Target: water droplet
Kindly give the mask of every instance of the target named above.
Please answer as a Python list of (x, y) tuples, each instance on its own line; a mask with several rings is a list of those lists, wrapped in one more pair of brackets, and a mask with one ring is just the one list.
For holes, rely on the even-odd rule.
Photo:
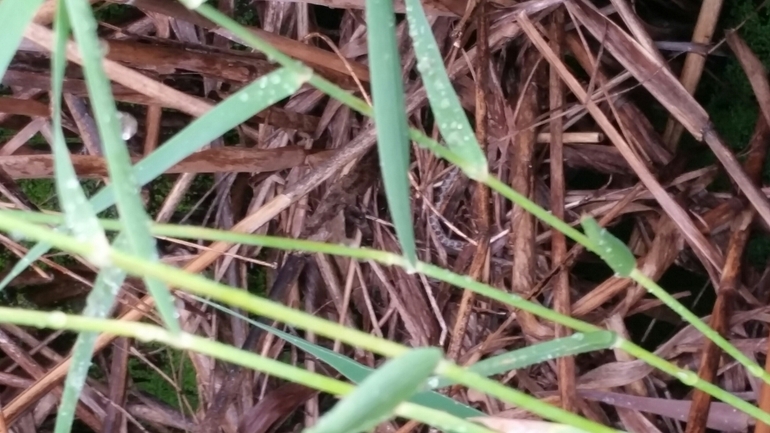
[(47, 318), (47, 323), (50, 327), (55, 328), (61, 328), (66, 326), (67, 321), (67, 317), (65, 313), (58, 311), (56, 311), (49, 314)]
[(124, 140), (128, 140), (133, 137), (136, 133), (138, 129), (138, 123), (136, 119), (131, 114), (120, 111), (118, 111), (118, 119), (121, 125), (121, 138)]
[(692, 386), (696, 384), (698, 380), (698, 376), (694, 373), (690, 371), (681, 371), (676, 373), (676, 377), (683, 383), (688, 386)]
[(749, 365), (748, 368), (749, 373), (756, 377), (760, 377), (764, 374), (764, 370), (761, 366), (755, 365)]

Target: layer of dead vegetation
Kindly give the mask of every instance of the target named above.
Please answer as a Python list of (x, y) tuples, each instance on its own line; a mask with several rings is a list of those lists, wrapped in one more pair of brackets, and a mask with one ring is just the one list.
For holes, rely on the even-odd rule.
[[(629, 243), (643, 271), (653, 279), (681, 275), (665, 285), (688, 306), (698, 296), (711, 324), (746, 353), (762, 361), (765, 355), (766, 275), (741, 264), (750, 233), (767, 231), (768, 204), (759, 183), (769, 140), (770, 98), (764, 69), (736, 32), (726, 41), (751, 78), (762, 113), (741, 162), (713, 135), (705, 110), (681, 95), (696, 90), (706, 59), (717, 47), (712, 42), (722, 2), (675, 1), (665, 7), (699, 20), (674, 30), (640, 19), (627, 0), (598, 3), (533, 0), (425, 0), (424, 5), (462, 101), (489, 156), (492, 173), (569, 223), (589, 212)], [(227, 229), (344, 242), (393, 251), (398, 249), (381, 191), (371, 122), (309, 86), (170, 170), (154, 216), (159, 222), (188, 222)], [(758, 400), (762, 387), (642, 290), (615, 276), (598, 260), (502, 198), (470, 182), (427, 151), (415, 148), (411, 173), (415, 224), (421, 258), (626, 335), (748, 400)], [(569, 334), (567, 330), (402, 270), (322, 256), (287, 255), (271, 250), (198, 245), (163, 239), (166, 260), (245, 289), (258, 292), (322, 316), (411, 346), (441, 345), (454, 360), (466, 365), (489, 355)], [(230, 34), (171, 0), (92, 2), (100, 12), (125, 2), (117, 14), (107, 14), (100, 32), (108, 44), (107, 59), (131, 69), (108, 68), (116, 100), (138, 120), (138, 132), (130, 144), (137, 160), (223, 98), (274, 68), (261, 54), (242, 49)], [(196, 385), (178, 388), (181, 403), (175, 407), (137, 384), (129, 359), (151, 364), (158, 354), (131, 341), (102, 336), (94, 362), (101, 373), (90, 380), (76, 414), (83, 428), (99, 432), (193, 430), (250, 433), (294, 430), (311, 423), (332, 401), (306, 388), (236, 369), (190, 353)], [(501, 381), (600, 422), (633, 432), (754, 430), (753, 421), (690, 390), (621, 353), (607, 351), (547, 363), (499, 377)], [(249, 22), (256, 33), (346, 89), (368, 98), (366, 34), (362, 0), (296, 2), (219, 0), (219, 9)], [(30, 142), (37, 133), (49, 140), (49, 62), (45, 28), (53, 14), (47, 2), (1, 83), (11, 91), (0, 99), (0, 126), (13, 135), (0, 145), (0, 182), (7, 207), (36, 208), (17, 185), (17, 180), (52, 177), (51, 147)], [(2, 325), (0, 331), (2, 406), (5, 425), (26, 433), (50, 428), (71, 342), (65, 336)], [(328, 368), (281, 342), (250, 331), (247, 324), (185, 298), (184, 329), (324, 371)], [(83, 178), (101, 179), (106, 173), (80, 67), (70, 63), (64, 85), (74, 167)], [(62, 265), (48, 258), (12, 283), (40, 309), (86, 294), (95, 274), (86, 264)], [(399, 27), (410, 123), (436, 138), (404, 24)], [(480, 395), (453, 388), (450, 395), (492, 415), (519, 417), (527, 414)], [(129, 279), (117, 314), (130, 320), (142, 319), (143, 284)], [(720, 164), (692, 169), (692, 153), (679, 144), (689, 134), (708, 143)], [(379, 362), (370, 354), (304, 335), (372, 367)], [(202, 197), (194, 212), (176, 209), (190, 192)], [(424, 427), (393, 422), (380, 427), (382, 431), (414, 431)], [(647, 116), (660, 114), (663, 106), (682, 121), (652, 122)], [(190, 187), (200, 175), (214, 178), (205, 194)], [(726, 174), (735, 188), (713, 192), (712, 184)], [(21, 255), (26, 249), (7, 237), (0, 240), (11, 251)], [(190, 404), (184, 389), (196, 391), (198, 404)], [(157, 182), (148, 188), (148, 197), (157, 196)]]

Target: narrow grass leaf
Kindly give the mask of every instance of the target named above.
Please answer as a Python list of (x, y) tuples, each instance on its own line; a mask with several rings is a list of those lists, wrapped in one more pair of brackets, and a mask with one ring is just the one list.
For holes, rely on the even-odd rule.
[(602, 258), (619, 277), (629, 277), (631, 273), (636, 267), (636, 258), (627, 246), (605, 228), (600, 227), (594, 218), (589, 216), (584, 216), (581, 220), (581, 224), (587, 237), (594, 247), (595, 252)]
[(412, 217), (408, 175), (409, 167), (410, 145), (401, 72), (401, 65), (395, 32), (395, 13), (392, 0), (366, 0), (367, 42), (369, 53), (374, 111), (378, 150), (388, 206), (403, 252), (409, 263), (415, 263), (417, 259)]
[[(300, 72), (300, 68), (307, 68), (303, 63), (294, 59), (277, 49), (269, 43), (257, 36), (249, 29), (239, 24), (232, 18), (223, 13), (210, 4), (204, 4), (197, 8), (196, 12), (230, 32), (246, 45), (265, 54), (269, 60), (295, 72)], [(317, 74), (315, 74), (308, 78), (308, 83), (332, 98), (343, 103), (352, 109), (368, 117), (372, 117), (372, 108), (368, 103)]]
[[(140, 185), (145, 185), (175, 165), (214, 140), (258, 113), (294, 94), (307, 80), (312, 74), (312, 70), (305, 68), (301, 74), (284, 68), (280, 68), (265, 75), (239, 90), (207, 112), (201, 117), (194, 120), (186, 127), (133, 167), (133, 174)], [(101, 212), (114, 204), (115, 200), (114, 196), (115, 192), (113, 186), (107, 186), (94, 195), (92, 202), (97, 211)]]
[[(249, 294), (245, 292), (165, 264), (150, 261), (112, 249), (109, 255), (115, 264), (133, 275), (150, 275), (169, 281), (173, 286), (194, 294), (211, 297), (222, 302), (227, 302), (250, 312), (331, 338), (387, 356), (398, 356), (408, 349), (400, 344), (345, 327)], [(586, 422), (591, 425), (587, 430), (608, 431), (603, 427), (556, 408), (542, 404), (537, 400), (448, 362), (441, 361), (439, 373), (455, 379), (458, 383), (484, 392), (549, 419), (561, 422)], [(593, 325), (564, 315), (516, 296), (505, 294), (490, 286), (423, 262), (418, 262), (418, 270), (428, 276), (475, 292), (487, 297), (530, 312), (543, 318), (569, 327), (580, 332), (592, 332), (600, 329)], [(770, 424), (770, 414), (710, 383), (699, 378), (697, 374), (679, 367), (626, 340), (619, 338), (616, 347), (691, 386), (701, 390), (766, 424)], [(89, 254), (90, 246), (77, 241), (72, 237), (31, 222), (25, 215), (38, 215), (46, 219), (50, 216), (38, 213), (0, 210), (0, 229), (29, 239), (45, 241), (63, 251), (84, 255)], [(406, 260), (395, 254), (358, 248), (349, 248), (336, 245), (333, 251), (329, 245), (306, 241), (295, 245), (303, 245), (297, 249), (366, 258), (383, 264), (407, 267)], [(267, 245), (279, 248), (296, 241), (273, 237), (237, 234), (246, 244)], [(212, 240), (229, 240), (233, 233), (195, 227), (192, 231)], [(646, 288), (656, 284), (635, 269), (631, 275)], [(62, 314), (56, 314), (48, 325), (62, 327), (66, 325), (61, 319), (67, 320)], [(156, 233), (174, 236), (180, 233), (165, 225), (152, 225), (164, 228)], [(117, 229), (121, 227), (117, 220), (109, 224)], [(314, 245), (327, 245), (325, 249)], [(182, 233), (190, 229), (184, 227)]]
[[(104, 146), (104, 154), (112, 186), (116, 189), (116, 204), (132, 251), (140, 257), (156, 262), (159, 260), (155, 242), (149, 231), (150, 217), (146, 214), (139, 192), (139, 185), (131, 170), (131, 162), (126, 143), (122, 138), (121, 124), (108, 79), (102, 67), (104, 52), (96, 32), (97, 26), (90, 4), (87, 0), (64, 0), (77, 44), (83, 59), (84, 74), (101, 140)], [(146, 277), (144, 281), (156, 304), (157, 309), (166, 327), (171, 331), (177, 333), (181, 331), (172, 296), (167, 286), (156, 278)]]
[[(54, 25), (55, 47), (52, 56), (52, 117), (55, 184), (67, 226), (80, 241), (103, 246), (94, 250), (103, 250), (108, 244), (105, 234), (78, 180), (70, 159), (62, 128), (62, 89), (66, 62), (64, 50), (70, 31), (66, 8), (57, 8)], [(57, 414), (54, 433), (69, 433), (72, 427), (76, 406), (86, 380), (91, 361), (94, 344), (98, 334), (82, 332), (78, 334), (73, 350), (72, 361), (65, 383), (60, 406)], [(107, 265), (102, 268), (88, 297), (84, 315), (102, 318), (106, 317), (112, 306), (126, 273), (119, 268)], [(99, 257), (91, 257), (92, 262), (101, 262), (107, 256), (103, 254)]]
[(2, 0), (0, 3), (0, 33), (0, 78), (3, 77), (23, 37), (24, 31), (33, 18), (36, 12), (44, 0)]
[[(358, 384), (367, 378), (375, 370), (367, 366), (361, 364), (350, 358), (321, 346), (316, 345), (305, 340), (273, 327), (251, 319), (220, 304), (196, 296), (190, 295), (195, 299), (212, 307), (236, 317), (275, 335), (302, 350), (316, 357), (336, 370), (352, 382)], [(464, 418), (484, 415), (483, 413), (444, 395), (431, 391), (418, 393), (408, 400), (414, 403), (430, 408), (443, 411), (457, 417)]]
[(445, 69), (442, 57), (429, 23), (419, 0), (406, 0), (406, 14), (409, 26), (409, 34), (412, 40), (417, 62), (417, 66), (428, 95), (429, 102), (437, 123), (438, 127), (450, 150), (457, 154), (464, 163), (462, 169), (471, 179), (480, 180), (486, 178), (488, 171), (488, 164), (486, 158), (479, 145), (473, 130)]
[[(65, 8), (57, 8), (55, 19), (55, 47), (52, 57), (52, 73), (51, 77), (52, 101), (52, 125), (54, 164), (54, 174), (55, 186), (64, 215), (67, 228), (81, 241), (93, 244), (98, 249), (104, 249), (109, 245), (103, 229), (87, 199), (73, 167), (65, 141), (62, 126), (62, 98), (64, 74), (66, 65), (65, 50), (66, 43), (70, 33), (69, 19)], [(88, 259), (101, 266), (106, 254), (100, 254)]]
[(398, 404), (408, 399), (420, 389), (425, 381), (434, 370), (442, 358), (442, 352), (436, 348), (419, 348), (413, 349), (398, 357), (388, 361), (369, 376), (351, 393), (347, 395), (338, 403), (312, 427), (304, 431), (308, 433), (357, 433), (369, 430), (381, 422), (391, 417)]
[[(86, 381), (91, 362), (94, 346), (99, 334), (98, 332), (80, 332), (73, 347), (70, 367), (65, 382), (60, 406), (57, 415), (54, 433), (69, 433), (73, 423), (76, 405), (83, 387)], [(115, 267), (106, 267), (99, 272), (93, 288), (87, 299), (82, 315), (87, 317), (104, 318), (108, 315), (126, 275), (122, 269)], [(125, 235), (120, 235), (115, 243), (115, 247), (125, 251), (129, 247)]]
[[(536, 344), (489, 358), (478, 362), (468, 367), (467, 370), (488, 378), (493, 375), (506, 373), (510, 371), (523, 368), (561, 357), (568, 356), (610, 348), (617, 340), (617, 335), (609, 331), (597, 331), (586, 333), (577, 333), (570, 336)], [(432, 389), (436, 389), (454, 385), (454, 381), (441, 377), (436, 377), (436, 381), (428, 381)]]
[[(281, 68), (266, 75), (241, 89), (214, 107), (203, 116), (197, 119), (133, 167), (133, 174), (140, 185), (145, 185), (188, 156), (239, 124), (261, 111), (295, 93), (312, 74), (312, 70), (305, 68), (301, 74)], [(45, 243), (38, 243), (19, 261), (15, 264), (9, 273), (0, 283), (0, 291), (4, 288), (25, 269), (49, 251), (52, 245)], [(91, 204), (96, 212), (101, 212), (115, 204), (115, 193), (113, 185), (108, 185), (92, 197)], [(281, 85), (270, 84), (277, 82)]]
[[(345, 382), (247, 351), (207, 338), (188, 333), (172, 334), (165, 329), (144, 323), (100, 319), (66, 314), (59, 312), (45, 312), (15, 308), (0, 307), (0, 322), (44, 328), (61, 329), (82, 332), (105, 332), (119, 336), (157, 342), (180, 350), (191, 351), (205, 355), (217, 360), (228, 362), (262, 372), (273, 377), (294, 382), (316, 390), (339, 396), (346, 395), (354, 390), (353, 386)], [(493, 433), (492, 431), (471, 422), (460, 419), (439, 411), (409, 403), (402, 403), (397, 406), (396, 415), (416, 420), (444, 431), (463, 433)]]

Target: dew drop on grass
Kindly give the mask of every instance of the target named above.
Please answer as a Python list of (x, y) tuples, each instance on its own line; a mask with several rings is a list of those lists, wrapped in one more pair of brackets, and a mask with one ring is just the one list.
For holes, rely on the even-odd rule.
[(72, 178), (67, 180), (64, 184), (64, 188), (68, 190), (77, 190), (80, 188), (80, 184), (76, 179)]
[(181, 349), (188, 349), (192, 347), (194, 342), (193, 338), (190, 334), (186, 333), (182, 333), (177, 337), (178, 347)]
[(757, 365), (749, 365), (748, 368), (749, 373), (756, 377), (761, 377), (764, 373), (764, 369), (761, 367)]
[(694, 386), (698, 380), (698, 376), (694, 373), (690, 371), (683, 371), (676, 373), (676, 377), (684, 384), (690, 386)]
[(426, 382), (426, 386), (430, 389), (435, 389), (439, 384), (439, 380), (440, 380), (438, 376), (431, 376)]
[(245, 102), (249, 101), (249, 94), (245, 92), (239, 95), (239, 97), (240, 101)]
[(67, 318), (66, 314), (60, 311), (56, 311), (48, 314), (46, 321), (49, 327), (56, 328), (63, 328), (67, 322)]
[(132, 138), (136, 133), (138, 128), (138, 124), (136, 120), (132, 115), (126, 115), (121, 117), (120, 121), (121, 125), (121, 136), (122, 140), (126, 141)]

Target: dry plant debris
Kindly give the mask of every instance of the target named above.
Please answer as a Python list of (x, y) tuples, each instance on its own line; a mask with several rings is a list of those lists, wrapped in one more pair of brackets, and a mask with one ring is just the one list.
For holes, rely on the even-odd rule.
[[(427, 0), (423, 2), (461, 101), (471, 117), (495, 175), (569, 223), (576, 224), (581, 214), (591, 214), (628, 243), (644, 273), (663, 284), (751, 357), (762, 360), (767, 353), (768, 272), (747, 265), (744, 251), (753, 234), (767, 234), (770, 214), (762, 178), (770, 132), (770, 89), (765, 68), (737, 31), (717, 29), (722, 0), (664, 1)], [(397, 246), (377, 176), (372, 122), (310, 87), (255, 117), (176, 166), (146, 189), (148, 204), (158, 222), (188, 222), (227, 229), (326, 240), (395, 251)], [(411, 174), (415, 224), (421, 258), (633, 338), (665, 358), (698, 371), (699, 375), (770, 409), (770, 392), (722, 357), (718, 349), (627, 280), (615, 277), (594, 257), (515, 206), (475, 184), (424, 149), (414, 148)], [(318, 255), (295, 257), (269, 250), (164, 239), (165, 260), (193, 272), (204, 272), (233, 286), (264, 293), (267, 287), (279, 288), (277, 299), (335, 321), (411, 345), (442, 345), (450, 358), (467, 365), (494, 353), (570, 334), (568, 330), (402, 270)], [(96, 368), (101, 374), (90, 379), (76, 412), (83, 427), (97, 432), (173, 430), (238, 433), (297, 430), (315, 419), (330, 400), (307, 388), (223, 366), (195, 353), (175, 358), (153, 348), (104, 335), (97, 342)], [(108, 48), (105, 67), (120, 107), (138, 121), (130, 147), (137, 161), (217, 102), (275, 68), (265, 57), (239, 46), (237, 38), (172, 0), (92, 1)], [(499, 380), (594, 420), (632, 432), (748, 431), (755, 422), (698, 392), (692, 392), (625, 354), (606, 351), (546, 363), (502, 376)], [(51, 205), (32, 193), (52, 175), (48, 96), (53, 1), (49, 0), (38, 14), (4, 78), (0, 102), (0, 190), (6, 207), (37, 208)], [(369, 77), (363, 0), (263, 1), (219, 0), (218, 8), (246, 23), (258, 35), (347, 90), (368, 98)], [(49, 428), (67, 365), (67, 336), (2, 325), (0, 331), (1, 431), (44, 431)], [(708, 112), (692, 97), (714, 56), (733, 56), (744, 70), (760, 109), (751, 138), (740, 156), (714, 138)], [(8, 302), (31, 302), (38, 308), (76, 308), (95, 277), (90, 266), (49, 256), (13, 281)], [(98, 182), (107, 174), (76, 53), (71, 50), (64, 88), (73, 164), (80, 177)], [(289, 359), (320, 371), (325, 368), (279, 340), (251, 333), (247, 324), (185, 298), (184, 330)], [(399, 25), (409, 121), (437, 138), (403, 22)], [(449, 394), (484, 411), (506, 429), (530, 414), (454, 387)], [(116, 314), (130, 320), (143, 319), (149, 307), (142, 282), (128, 279)], [(305, 335), (374, 368), (373, 355)], [(698, 18), (689, 23), (661, 26), (665, 11)], [(391, 422), (378, 427), (383, 432), (420, 430), (422, 425)], [(9, 257), (24, 255), (25, 247), (0, 235)], [(716, 154), (715, 165), (693, 164), (694, 155)], [(142, 379), (147, 373), (163, 385), (150, 389)], [(709, 147), (688, 145), (693, 136)]]

